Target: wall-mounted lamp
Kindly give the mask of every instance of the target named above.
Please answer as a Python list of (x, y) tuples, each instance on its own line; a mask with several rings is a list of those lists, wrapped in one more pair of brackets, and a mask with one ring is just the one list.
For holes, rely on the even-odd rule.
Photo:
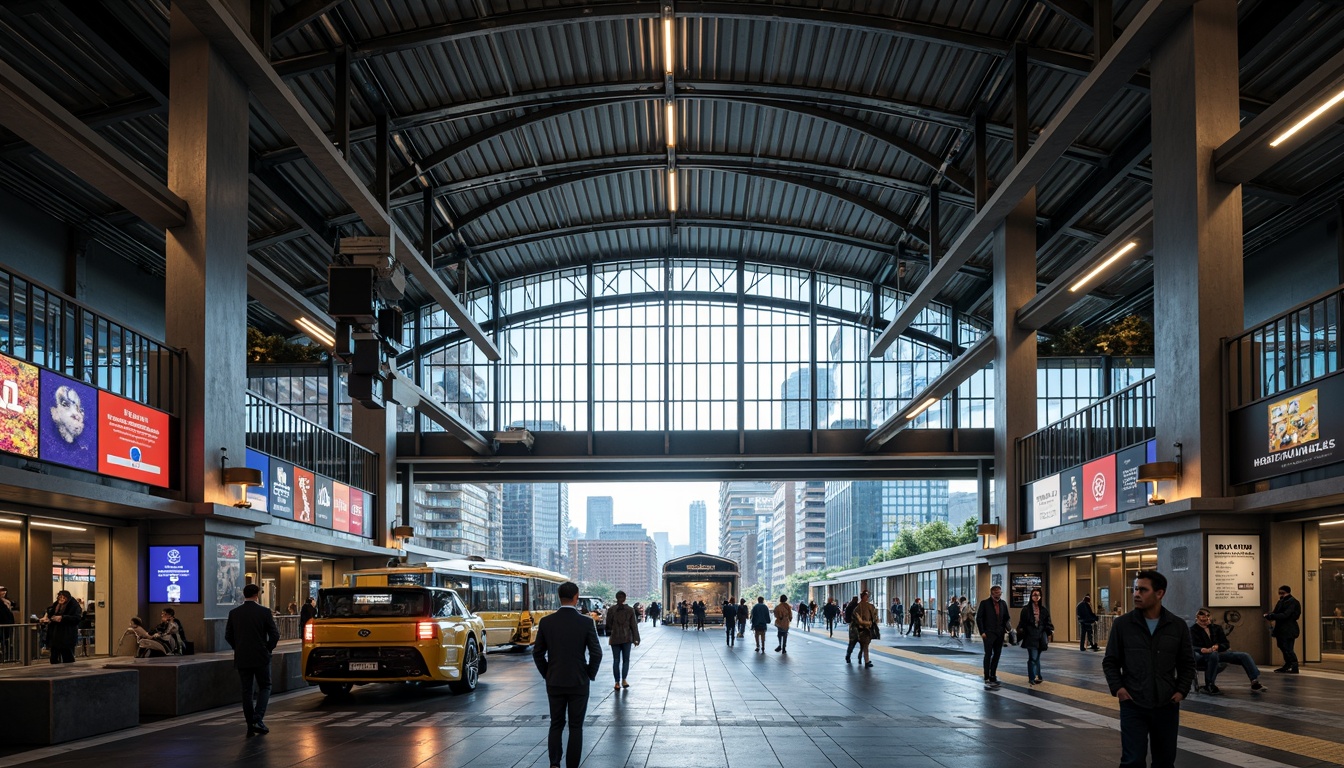
[(396, 526), (392, 528), (391, 533), (394, 539), (401, 540), (412, 538), (414, 535), (414, 530), (412, 526)]
[(238, 501), (234, 502), (233, 506), (239, 508), (248, 508), (252, 506), (246, 497), (248, 487), (259, 487), (263, 485), (260, 470), (248, 467), (232, 467), (228, 466), (227, 447), (220, 447), (221, 481), (222, 485), (231, 490), (237, 487)]
[(982, 548), (989, 549), (989, 538), (993, 537), (997, 539), (1001, 532), (1001, 526), (996, 518), (994, 523), (983, 523), (978, 526), (977, 531), (978, 535), (982, 536)]
[(1158, 483), (1163, 480), (1172, 480), (1179, 481), (1182, 473), (1182, 445), (1179, 441), (1172, 445), (1176, 450), (1176, 457), (1174, 461), (1151, 462), (1140, 465), (1138, 472), (1138, 478), (1140, 482), (1151, 482), (1153, 486), (1153, 492), (1149, 499), (1149, 503), (1153, 505), (1164, 504), (1166, 500), (1160, 497), (1158, 490)]

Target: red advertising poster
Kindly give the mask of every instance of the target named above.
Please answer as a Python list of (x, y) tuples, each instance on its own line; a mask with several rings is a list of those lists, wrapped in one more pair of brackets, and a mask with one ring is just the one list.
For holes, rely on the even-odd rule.
[(296, 466), (293, 472), (294, 498), (293, 520), (310, 524), (315, 522), (315, 480), (314, 473)]
[(162, 487), (169, 487), (170, 437), (169, 416), (165, 413), (115, 395), (98, 391), (98, 442), (99, 452), (98, 471), (103, 474)]
[(1116, 458), (1113, 453), (1105, 457), (1088, 463), (1083, 466), (1083, 519), (1091, 519), (1112, 514), (1117, 511), (1116, 501), (1117, 495), (1116, 468)]
[(350, 510), (350, 488), (344, 484), (333, 482), (332, 487), (333, 497), (332, 502), (333, 518), (332, 525), (334, 531), (349, 532)]
[(29, 364), (0, 355), (0, 451), (36, 458), (39, 452), (39, 369)]
[(348, 532), (358, 535), (364, 535), (365, 502), (367, 498), (363, 492), (357, 489), (351, 488), (349, 493), (350, 497), (350, 512)]

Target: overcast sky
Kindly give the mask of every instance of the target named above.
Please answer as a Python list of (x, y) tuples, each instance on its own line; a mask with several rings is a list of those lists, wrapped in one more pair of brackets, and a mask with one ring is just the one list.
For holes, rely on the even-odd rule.
[[(587, 498), (591, 496), (609, 496), (613, 497), (614, 523), (637, 523), (643, 525), (650, 536), (659, 531), (667, 531), (673, 546), (689, 543), (689, 509), (692, 501), (704, 501), (707, 509), (707, 549), (710, 554), (717, 554), (719, 517), (718, 502), (719, 482), (663, 482), (659, 483), (570, 483), (569, 488), (570, 520), (572, 525), (587, 533)], [(950, 491), (975, 491), (975, 481), (952, 481)]]

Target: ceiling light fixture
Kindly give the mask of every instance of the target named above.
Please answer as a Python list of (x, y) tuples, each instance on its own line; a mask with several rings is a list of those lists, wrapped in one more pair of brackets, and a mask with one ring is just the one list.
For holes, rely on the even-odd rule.
[(914, 419), (937, 402), (939, 402), (937, 398), (930, 397), (921, 404), (917, 409), (906, 416), (907, 421)]
[(674, 63), (673, 36), (674, 38), (672, 11), (670, 5), (664, 8), (663, 25), (663, 33), (665, 68), (665, 73), (671, 75), (674, 70)]
[(677, 172), (669, 169), (667, 177), (667, 204), (670, 212), (676, 212), (677, 208)]
[(302, 316), (295, 319), (295, 324), (308, 335), (312, 338), (328, 347), (334, 347), (335, 340), (333, 335), (305, 317)]
[(1130, 241), (1093, 269), (1081, 279), (1074, 283), (1070, 288), (1070, 292), (1076, 292), (1085, 285), (1090, 282), (1115, 262), (1127, 253), (1138, 247), (1138, 241)]
[(676, 124), (675, 101), (669, 100), (666, 104), (666, 143), (668, 147), (675, 147), (676, 143)]
[[(88, 529), (84, 527), (58, 524), (41, 521), (31, 521), (30, 526), (35, 527), (82, 532)], [(23, 520), (0, 518), (0, 524), (21, 525)]]
[(1341, 90), (1320, 106), (1270, 142), (1269, 146), (1274, 149), (1290, 138), (1308, 124), (1318, 118), (1325, 112), (1340, 102), (1344, 100), (1344, 90)]

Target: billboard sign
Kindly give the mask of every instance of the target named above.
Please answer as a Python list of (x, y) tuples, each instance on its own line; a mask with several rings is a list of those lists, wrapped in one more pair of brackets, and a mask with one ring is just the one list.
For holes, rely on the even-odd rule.
[(99, 428), (98, 437), (99, 473), (161, 487), (169, 487), (170, 435), (169, 415), (165, 413), (136, 402), (99, 390), (98, 395)]
[(1117, 512), (1116, 497), (1117, 492), (1116, 471), (1116, 454), (1109, 454), (1104, 457), (1084, 464), (1082, 472), (1083, 519), (1092, 519), (1109, 515)]
[(272, 516), (289, 519), (293, 519), (294, 513), (294, 487), (293, 483), (294, 465), (275, 459), (270, 460), (270, 489), (269, 510)]
[(27, 363), (0, 355), (0, 450), (37, 459), (39, 455), (39, 369)]
[(293, 505), (293, 519), (299, 522), (313, 524), (315, 520), (315, 478), (314, 473), (296, 466), (293, 469), (294, 500)]
[(249, 468), (257, 470), (260, 474), (261, 485), (255, 487), (249, 486), (246, 490), (246, 499), (251, 505), (251, 509), (261, 512), (269, 512), (270, 486), (270, 458), (266, 455), (252, 449), (245, 449), (245, 465)]
[(1060, 476), (1056, 474), (1033, 483), (1029, 486), (1030, 502), (1030, 530), (1034, 532), (1056, 527), (1060, 524)]
[(41, 405), (39, 413), (40, 429), (40, 459), (46, 461), (97, 473), (99, 461), (97, 439), (98, 421), (98, 397), (96, 388), (43, 369), (40, 376)]
[(199, 546), (149, 546), (149, 603), (193, 603), (200, 602), (200, 565)]
[(1155, 461), (1156, 442), (1151, 440), (1146, 443), (1123, 450), (1116, 455), (1116, 484), (1117, 488), (1116, 511), (1123, 512), (1147, 506), (1147, 501), (1149, 494), (1149, 484), (1138, 480), (1139, 467), (1145, 463)]
[(333, 493), (333, 481), (328, 478), (318, 475), (316, 479), (315, 506), (315, 515), (314, 524), (322, 528), (332, 529)]
[(1231, 471), (1233, 484), (1247, 483), (1344, 461), (1344, 447), (1339, 444), (1344, 434), (1344, 375), (1337, 374), (1316, 382), (1308, 388), (1299, 388), (1272, 400), (1251, 405), (1234, 412), (1231, 417), (1232, 431)]
[(1060, 486), (1061, 502), (1060, 521), (1062, 525), (1083, 520), (1083, 470), (1081, 466), (1060, 473)]

